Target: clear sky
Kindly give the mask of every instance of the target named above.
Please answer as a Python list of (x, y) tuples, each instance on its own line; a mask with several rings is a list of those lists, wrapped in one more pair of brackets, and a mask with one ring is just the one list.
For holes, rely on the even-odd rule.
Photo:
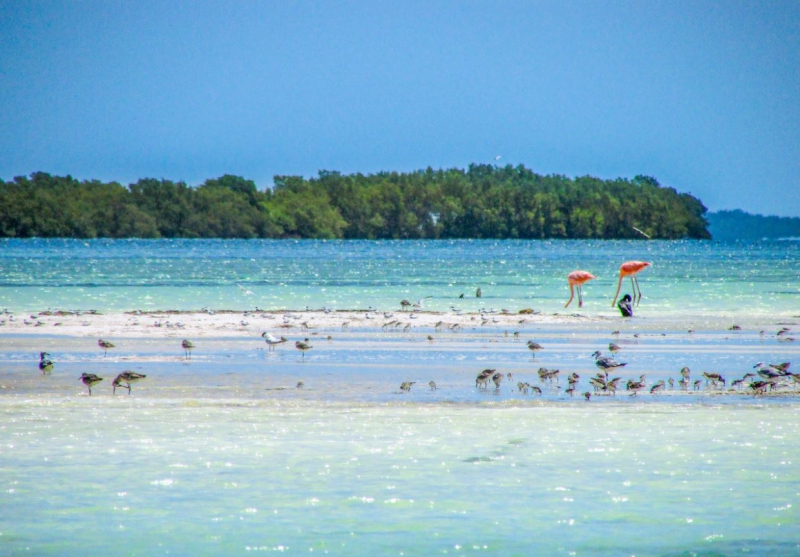
[(262, 188), (271, 184), (274, 175), (315, 175), (321, 169), (346, 173), (464, 167), (473, 163), (522, 164), (540, 173), (609, 178), (652, 175), (664, 185), (697, 195), (711, 210), (740, 208), (755, 213), (800, 217), (800, 1), (612, 1), (260, 1), (44, 1), (0, 0), (0, 179), (39, 171), (127, 183), (146, 177), (183, 180), (192, 185), (228, 173), (252, 179)]

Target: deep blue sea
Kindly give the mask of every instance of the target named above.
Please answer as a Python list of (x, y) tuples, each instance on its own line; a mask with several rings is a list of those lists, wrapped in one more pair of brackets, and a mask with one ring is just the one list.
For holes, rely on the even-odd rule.
[[(0, 555), (73, 556), (233, 555), (450, 556), (800, 556), (800, 396), (790, 392), (761, 398), (704, 387), (696, 393), (583, 398), (566, 396), (563, 383), (537, 383), (536, 368), (546, 365), (582, 375), (581, 392), (596, 369), (590, 352), (615, 340), (628, 366), (616, 371), (626, 379), (647, 373), (649, 382), (675, 377), (682, 366), (739, 377), (760, 360), (797, 362), (800, 348), (777, 337), (779, 323), (800, 330), (800, 245), (793, 241), (752, 243), (535, 241), (372, 242), (173, 240), (4, 240), (0, 242), (0, 307), (22, 315), (50, 309), (114, 312), (136, 310), (368, 309), (399, 310), (399, 300), (423, 300), (424, 308), (445, 313), (531, 308), (550, 314), (580, 312), (586, 319), (520, 324), (521, 337), (477, 324), (461, 332), (354, 330), (312, 330), (314, 350), (302, 356), (289, 344), (267, 352), (257, 327), (280, 322), (279, 314), (253, 324), (253, 334), (199, 338), (191, 361), (179, 349), (183, 330), (161, 329), (146, 338), (113, 338), (118, 346), (105, 357), (93, 335), (61, 335), (55, 327), (12, 333), (0, 327)], [(653, 262), (638, 278), (644, 295), (635, 319), (625, 323), (611, 307), (620, 263), (633, 259)], [(579, 268), (599, 277), (584, 287), (584, 307), (562, 308), (569, 296), (566, 275)], [(488, 366), (516, 376), (498, 389), (475, 389), (475, 373)], [(111, 395), (110, 379), (125, 369), (148, 374), (129, 394)], [(77, 377), (84, 371), (106, 377), (90, 398)], [(36, 367), (43, 348), (57, 361), (52, 375), (43, 376)], [(522, 395), (513, 386), (517, 378), (543, 386), (543, 395)], [(523, 342), (533, 335), (546, 349), (532, 357)], [(689, 334), (684, 324), (705, 320), (714, 324)], [(417, 381), (409, 394), (397, 389), (402, 380)], [(744, 330), (729, 331), (726, 324), (739, 322)]]

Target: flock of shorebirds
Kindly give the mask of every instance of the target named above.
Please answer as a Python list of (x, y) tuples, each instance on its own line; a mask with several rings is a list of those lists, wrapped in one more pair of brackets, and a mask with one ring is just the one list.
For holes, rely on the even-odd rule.
[[(622, 377), (611, 377), (612, 371), (627, 365), (611, 356), (605, 356), (598, 350), (592, 354), (599, 372), (594, 376), (588, 378), (589, 388), (581, 394), (588, 401), (595, 395), (616, 395), (621, 388), (635, 397), (642, 391), (655, 395), (671, 390), (689, 392), (707, 390), (721, 393), (725, 388), (730, 392), (748, 392), (757, 396), (787, 388), (800, 386), (800, 375), (789, 371), (791, 363), (766, 364), (761, 361), (753, 366), (753, 371), (729, 382), (719, 373), (702, 372), (702, 378), (692, 380), (690, 368), (684, 367), (680, 370), (678, 379), (661, 380), (648, 385), (645, 374), (622, 383)], [(543, 394), (543, 389), (560, 393), (560, 370), (540, 367), (537, 374), (542, 387), (527, 382), (517, 381), (516, 386), (519, 393)], [(504, 380), (513, 381), (513, 373), (504, 374), (494, 369), (485, 369), (478, 374), (475, 381), (475, 388), (488, 389), (491, 382), (498, 391)], [(130, 371), (122, 371), (112, 382), (112, 393), (115, 394), (118, 387), (127, 389), (130, 396), (132, 383), (145, 379), (146, 375)], [(579, 390), (580, 374), (572, 372), (567, 378), (567, 388), (562, 392), (573, 397)], [(290, 340), (265, 331), (262, 335), (270, 351)], [(90, 396), (94, 387), (104, 379), (92, 373), (83, 373), (80, 379), (87, 388)], [(51, 373), (55, 366), (48, 353), (40, 352), (39, 370), (46, 375)], [(305, 361), (305, 353), (313, 348), (308, 338), (293, 343)], [(185, 338), (181, 343), (186, 360), (191, 359), (194, 343)], [(527, 349), (535, 356), (544, 346), (530, 339), (526, 344)], [(98, 345), (106, 355), (116, 344), (99, 338)], [(416, 381), (403, 381), (400, 386), (401, 393), (409, 393)], [(622, 350), (620, 346), (611, 341), (607, 348), (613, 355)], [(779, 339), (791, 330), (785, 327), (778, 332)], [(434, 380), (428, 383), (431, 390), (438, 390)], [(302, 389), (305, 383), (301, 380), (295, 387)], [(428, 335), (428, 340), (432, 343), (433, 337)]]
[[(755, 372), (748, 372), (741, 378), (732, 381), (729, 388), (733, 391), (743, 391), (747, 389), (756, 396), (787, 387), (800, 385), (800, 375), (789, 372), (791, 362), (784, 362), (777, 364), (766, 364), (760, 362), (754, 365)], [(610, 377), (610, 371), (628, 365), (608, 356), (604, 356), (599, 350), (591, 354), (600, 372), (588, 379), (591, 389), (583, 392), (582, 396), (588, 401), (595, 395), (607, 395), (614, 396), (621, 387), (622, 377)], [(690, 368), (684, 366), (680, 371), (680, 378), (677, 382), (678, 389), (684, 392), (701, 391), (704, 385), (711, 391), (719, 392), (727, 387), (727, 381), (721, 374), (702, 372), (703, 379), (692, 380)], [(650, 395), (658, 395), (668, 390), (675, 390), (676, 382), (671, 378), (648, 385), (644, 374), (637, 379), (629, 379), (624, 385), (624, 390), (635, 396), (640, 392), (649, 390)], [(512, 373), (503, 374), (495, 369), (485, 369), (476, 376), (475, 387), (479, 389), (488, 389), (490, 381), (498, 391), (504, 379), (512, 382), (514, 378)], [(537, 372), (540, 382), (560, 391), (559, 379), (561, 370), (541, 367)], [(518, 381), (516, 385), (518, 393), (526, 394), (543, 395), (543, 388), (526, 382)], [(567, 377), (568, 386), (564, 393), (573, 397), (578, 390), (580, 375), (574, 372)], [(401, 383), (400, 390), (407, 393), (416, 382), (406, 381)], [(528, 348), (533, 351), (543, 348), (533, 341), (528, 341)], [(613, 342), (608, 345), (611, 352), (618, 352), (621, 348)], [(429, 381), (430, 390), (438, 390), (435, 381)]]

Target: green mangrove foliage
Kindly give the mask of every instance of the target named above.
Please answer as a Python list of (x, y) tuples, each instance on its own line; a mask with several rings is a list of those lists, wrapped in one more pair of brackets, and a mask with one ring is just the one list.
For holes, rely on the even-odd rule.
[(0, 180), (0, 237), (92, 237), (305, 238), (384, 239), (429, 238), (600, 238), (644, 238), (640, 231), (654, 238), (709, 238), (705, 216), (707, 210), (697, 198), (660, 185), (653, 177), (640, 176), (630, 179), (602, 180), (588, 176), (573, 179), (558, 175), (541, 176), (522, 166), (471, 165), (468, 169), (424, 170), (409, 173), (385, 172), (369, 175), (321, 171), (317, 177), (275, 176), (274, 187), (259, 192), (252, 181), (228, 174), (192, 188), (183, 182), (147, 178), (125, 187), (116, 182), (80, 181), (39, 172), (7, 182)]

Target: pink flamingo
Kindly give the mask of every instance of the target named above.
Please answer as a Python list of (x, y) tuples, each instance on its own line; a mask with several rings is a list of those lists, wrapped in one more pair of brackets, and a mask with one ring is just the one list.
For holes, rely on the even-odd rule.
[(570, 298), (564, 307), (568, 307), (574, 298), (574, 289), (577, 287), (579, 302), (579, 308), (582, 307), (582, 285), (591, 280), (597, 277), (586, 271), (577, 270), (572, 272), (568, 276), (568, 281), (570, 289)]
[[(612, 309), (615, 305), (621, 288), (623, 277), (630, 276), (633, 289), (633, 298), (637, 306), (638, 305), (642, 295), (637, 279), (635, 275), (646, 268), (652, 265), (650, 262), (634, 261), (629, 261), (624, 263), (620, 267), (620, 275), (617, 290), (612, 305)], [(637, 295), (637, 289), (638, 291), (638, 298)]]

